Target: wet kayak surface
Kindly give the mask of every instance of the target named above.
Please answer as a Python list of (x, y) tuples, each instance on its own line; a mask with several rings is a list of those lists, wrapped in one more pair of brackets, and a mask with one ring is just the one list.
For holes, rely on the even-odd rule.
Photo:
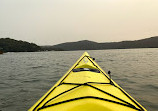
[[(0, 110), (4, 111), (17, 110), (27, 110), (44, 94), (57, 82), (76, 61), (84, 51), (70, 51), (56, 52), (52, 51), (52, 52), (34, 52), (24, 53), (7, 53), (0, 56), (0, 74), (1, 78), (0, 85), (0, 99), (1, 101), (0, 106)], [(109, 69), (112, 73), (112, 79), (117, 83), (127, 92), (148, 110), (156, 111), (158, 108), (157, 104), (158, 102), (157, 92), (158, 90), (158, 56), (157, 58), (158, 53), (158, 49), (124, 49), (120, 50), (107, 50), (87, 51), (91, 56), (97, 58), (95, 60), (106, 73)]]

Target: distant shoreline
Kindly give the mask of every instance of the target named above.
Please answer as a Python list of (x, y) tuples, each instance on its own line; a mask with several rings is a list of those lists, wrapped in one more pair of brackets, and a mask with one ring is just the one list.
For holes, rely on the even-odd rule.
[(0, 54), (2, 54), (8, 52), (33, 52), (50, 51), (69, 51), (86, 50), (105, 50), (122, 49), (134, 49), (151, 48), (158, 48), (158, 36), (154, 36), (156, 37), (152, 37), (144, 39), (132, 41), (126, 41), (116, 42), (98, 43), (93, 41), (85, 40), (74, 42), (68, 42), (55, 45), (49, 46), (39, 46), (33, 43), (31, 43), (24, 41), (20, 41), (8, 38), (0, 38)]

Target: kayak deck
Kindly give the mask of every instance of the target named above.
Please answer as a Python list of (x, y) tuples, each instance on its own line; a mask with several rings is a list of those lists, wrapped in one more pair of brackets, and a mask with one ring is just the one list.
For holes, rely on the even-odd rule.
[(80, 57), (80, 58), (60, 80), (36, 103), (28, 110), (31, 111), (99, 111), (146, 111), (146, 109), (144, 108), (135, 100), (128, 94), (119, 86), (112, 80), (109, 77), (86, 52)]

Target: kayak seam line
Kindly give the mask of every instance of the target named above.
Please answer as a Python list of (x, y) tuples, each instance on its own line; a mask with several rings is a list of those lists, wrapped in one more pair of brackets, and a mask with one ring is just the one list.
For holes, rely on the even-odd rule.
[(60, 96), (61, 96), (61, 95), (73, 90), (74, 89), (75, 89), (81, 86), (82, 85), (77, 85), (79, 86), (76, 86), (70, 89), (63, 92), (52, 98), (47, 101), (42, 107), (44, 107), (47, 103), (56, 98)]
[(96, 87), (88, 84), (88, 86), (89, 86), (104, 93), (112, 97), (114, 97), (114, 98), (119, 100), (129, 105), (134, 108), (137, 108), (135, 106), (128, 102), (122, 99), (111, 94)]
[(85, 97), (80, 97), (67, 100), (56, 103), (46, 106), (42, 107), (37, 110), (38, 111), (42, 109), (43, 109), (57, 105), (62, 104), (64, 103), (73, 101), (83, 99), (89, 99), (89, 98), (93, 99), (97, 99), (106, 101), (118, 104), (132, 108), (136, 110), (141, 111), (140, 109), (136, 108), (133, 107), (127, 104), (122, 103), (115, 101), (103, 98), (92, 96), (83, 96)]
[(116, 88), (118, 88), (131, 100), (143, 111), (145, 110), (133, 99), (124, 91), (119, 87)]
[[(84, 83), (65, 83), (63, 82), (62, 84), (75, 85), (84, 85), (85, 83), (83, 84)], [(85, 82), (87, 83), (91, 83), (98, 84), (111, 84), (109, 83), (105, 83), (93, 82)]]
[(44, 101), (55, 88), (59, 86), (55, 86), (46, 96), (42, 99), (43, 100), (39, 102), (33, 110), (34, 111), (35, 111), (38, 106)]

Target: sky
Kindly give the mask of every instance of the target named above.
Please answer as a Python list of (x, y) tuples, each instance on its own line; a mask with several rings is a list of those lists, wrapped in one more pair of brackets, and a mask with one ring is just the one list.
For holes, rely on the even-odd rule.
[(39, 45), (53, 45), (61, 43), (68, 42), (84, 40), (89, 40), (99, 42), (114, 42), (128, 40), (136, 40), (150, 37), (154, 36), (158, 36), (158, 0), (0, 0), (0, 38), (4, 38), (9, 37), (18, 40), (22, 40), (35, 43)]

